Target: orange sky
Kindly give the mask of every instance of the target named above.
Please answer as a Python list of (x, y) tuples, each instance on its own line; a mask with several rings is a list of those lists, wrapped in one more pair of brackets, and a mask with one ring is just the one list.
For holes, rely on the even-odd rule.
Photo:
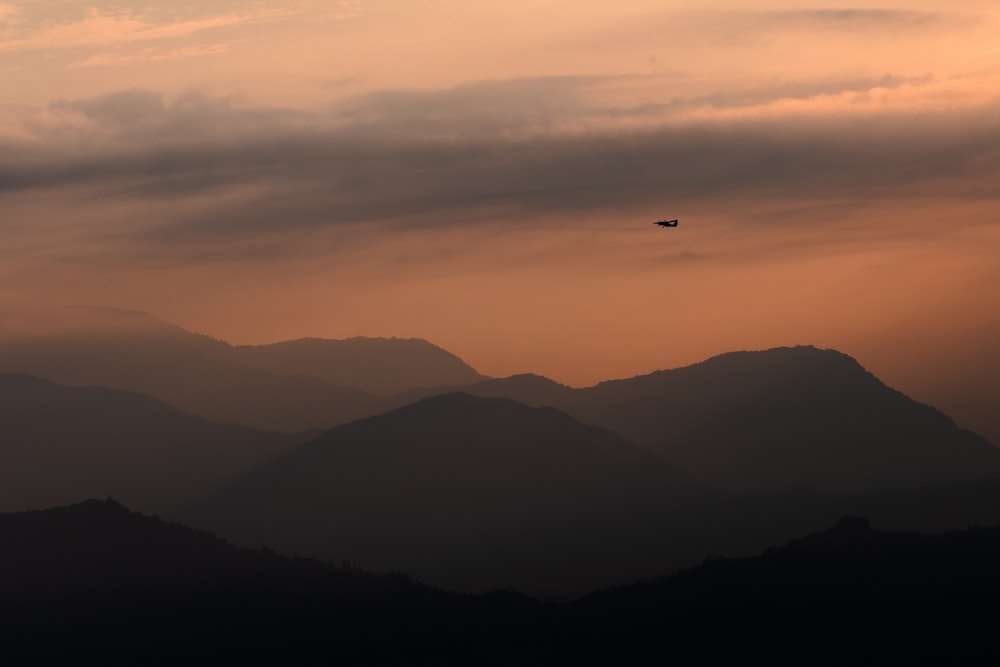
[[(1000, 204), (1000, 8), (991, 0), (941, 2), (447, 1), (228, 1), (150, 3), (0, 1), (0, 308), (86, 303), (145, 310), (185, 327), (240, 343), (307, 336), (412, 336), (428, 338), (492, 376), (531, 370), (575, 386), (690, 363), (724, 351), (803, 343), (842, 349), (897, 387), (974, 422), (1000, 401)], [(654, 229), (652, 220), (680, 217), (678, 229)]]

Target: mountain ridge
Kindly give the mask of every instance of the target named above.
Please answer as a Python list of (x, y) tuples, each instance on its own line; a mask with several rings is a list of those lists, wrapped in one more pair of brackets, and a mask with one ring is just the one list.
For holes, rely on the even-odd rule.
[[(326, 428), (383, 410), (384, 399), (358, 387), (338, 386), (302, 367), (299, 374), (279, 363), (273, 371), (239, 362), (249, 348), (239, 349), (221, 340), (188, 331), (146, 313), (100, 308), (71, 309), (65, 320), (38, 327), (34, 336), (20, 330), (0, 336), (0, 372), (27, 373), (66, 385), (104, 386), (144, 393), (186, 411), (217, 421), (292, 432), (315, 428)], [(384, 377), (412, 366), (411, 378), (443, 364), (457, 370), (458, 375), (426, 372), (428, 378), (473, 380), (483, 378), (455, 356), (427, 342), (406, 343), (401, 339), (364, 339), (379, 349), (361, 356), (353, 350), (339, 356), (356, 377)], [(400, 347), (423, 349), (421, 359), (408, 361), (413, 355)], [(320, 340), (326, 353), (337, 346), (336, 341)], [(327, 358), (335, 366), (339, 363), (335, 355)], [(311, 360), (306, 366), (323, 366)]]
[(1000, 608), (1000, 578), (994, 565), (1000, 556), (1000, 526), (929, 534), (876, 531), (861, 517), (845, 516), (821, 530), (807, 533), (743, 559), (712, 557), (677, 573), (593, 591), (573, 601), (544, 604), (508, 589), (470, 597), (434, 589), (401, 574), (375, 574), (357, 568), (283, 556), (272, 551), (239, 549), (208, 533), (136, 513), (107, 498), (46, 510), (0, 515), (0, 541), (9, 546), (0, 552), (0, 618), (6, 630), (5, 656), (33, 660), (90, 658), (131, 662), (140, 654), (151, 664), (216, 662), (223, 657), (257, 661), (336, 661), (357, 665), (466, 664), (663, 664), (666, 660), (735, 660), (759, 655), (776, 664), (834, 664), (866, 655), (888, 664), (975, 662), (1000, 656), (992, 631)]
[[(640, 552), (617, 559), (619, 565), (602, 574), (598, 556), (584, 555), (574, 567), (587, 575), (567, 570), (556, 576), (546, 574), (553, 563), (589, 549), (596, 554), (615, 548), (605, 540), (612, 534), (629, 543), (648, 539), (630, 527), (671, 505), (679, 506), (704, 493), (674, 466), (605, 429), (585, 425), (553, 408), (531, 408), (511, 399), (475, 397), (461, 392), (433, 396), (397, 409), (339, 426), (261, 467), (183, 516), (188, 522), (250, 545), (270, 543), (292, 553), (354, 560), (376, 569), (402, 569), (432, 583), (466, 591), (513, 584), (535, 591), (540, 587), (578, 589), (578, 581), (620, 577), (622, 573), (650, 566), (655, 557)], [(674, 523), (684, 523), (673, 509)]]
[(854, 359), (840, 351), (800, 346), (726, 353), (689, 366), (599, 383), (589, 388), (573, 389), (530, 376), (513, 376), (461, 388), (476, 395), (505, 395), (532, 405), (553, 405), (586, 423), (600, 425), (665, 456), (706, 485), (726, 491), (764, 491), (802, 484), (837, 492), (856, 492), (953, 481), (1000, 473), (1000, 450), (978, 435), (957, 427), (948, 416), (887, 386)]
[(4, 443), (0, 450), (0, 507), (11, 511), (69, 501), (85, 495), (117, 496), (144, 510), (168, 514), (212, 491), (217, 485), (237, 477), (304, 440), (305, 436), (254, 429), (246, 426), (218, 423), (183, 411), (141, 393), (103, 387), (68, 387), (27, 374), (0, 374), (0, 429)]

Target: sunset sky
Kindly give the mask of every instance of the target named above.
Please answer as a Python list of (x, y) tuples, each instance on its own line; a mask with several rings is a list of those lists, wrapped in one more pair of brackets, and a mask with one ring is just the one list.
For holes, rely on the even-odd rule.
[[(692, 363), (721, 352), (803, 343), (843, 350), (889, 383), (962, 419), (994, 409), (1000, 397), (1000, 6), (996, 1), (623, 0), (355, 0), (191, 1), (0, 0), (0, 308), (10, 323), (28, 309), (88, 303), (147, 311), (180, 326), (242, 344), (302, 337), (398, 336), (428, 338), (490, 376), (532, 371), (575, 386)], [(676, 230), (653, 227), (662, 218), (680, 218)]]

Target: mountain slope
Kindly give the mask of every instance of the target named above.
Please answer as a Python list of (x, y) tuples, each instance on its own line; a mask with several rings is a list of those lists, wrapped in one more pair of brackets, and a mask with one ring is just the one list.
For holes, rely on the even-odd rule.
[[(91, 501), (44, 511), (0, 515), (0, 625), (4, 630), (3, 656), (12, 664), (60, 664), (98, 659), (101, 664), (300, 664), (402, 665), (407, 664), (482, 664), (531, 647), (532, 627), (544, 620), (540, 605), (513, 593), (470, 599), (429, 588), (402, 575), (377, 575), (314, 561), (287, 558), (270, 551), (240, 550), (207, 533), (136, 514), (110, 501)], [(498, 623), (519, 637), (512, 648), (504, 648)]]
[(770, 664), (839, 664), (858, 660), (883, 664), (968, 664), (1000, 656), (991, 631), (1000, 615), (1000, 576), (995, 565), (1000, 555), (1000, 527), (938, 534), (895, 533), (873, 530), (864, 518), (845, 517), (829, 529), (794, 540), (758, 556), (739, 559), (714, 558), (673, 576), (593, 594), (575, 604), (577, 641), (590, 645), (589, 655), (596, 659), (633, 650), (638, 657), (659, 659), (682, 652), (712, 662), (766, 655)]
[(357, 337), (341, 340), (308, 338), (265, 345), (247, 346), (235, 346), (229, 350), (227, 358), (245, 366), (276, 373), (316, 377), (334, 385), (354, 387), (374, 394), (387, 395), (399, 393), (417, 387), (432, 387), (462, 385), (481, 381), (486, 379), (456, 356), (422, 339), (376, 338)]
[(97, 387), (75, 388), (58, 385), (30, 376), (0, 373), (0, 511), (43, 508), (89, 497), (115, 496), (144, 511), (169, 513), (300, 443), (304, 437), (216, 423), (183, 412), (141, 394)]
[[(694, 521), (684, 516), (683, 506), (704, 495), (671, 465), (602, 429), (586, 426), (553, 409), (530, 408), (507, 399), (487, 399), (447, 393), (383, 414), (338, 427), (261, 468), (184, 518), (246, 544), (267, 544), (288, 552), (354, 561), (375, 569), (400, 569), (436, 584), (465, 591), (513, 584), (526, 590), (564, 593), (645, 573), (667, 552), (666, 526)], [(663, 529), (659, 535), (644, 530), (656, 525)], [(689, 557), (686, 544), (674, 550)]]
[(789, 486), (810, 485), (828, 492), (856, 492), (967, 481), (1000, 473), (1000, 450), (975, 434), (958, 428), (947, 416), (884, 385), (851, 358), (839, 352), (806, 347), (723, 354), (695, 365), (601, 384), (585, 389), (571, 389), (535, 377), (529, 382), (522, 376), (490, 381), (466, 388), (472, 394), (510, 397), (532, 405), (553, 405), (586, 423), (598, 424), (669, 458), (703, 484), (722, 490), (741, 491), (775, 490)]
[(114, 664), (217, 664), (221, 662), (377, 665), (493, 665), (726, 663), (759, 659), (770, 664), (991, 664), (1000, 656), (994, 633), (1000, 613), (1000, 528), (979, 528), (941, 534), (890, 533), (873, 530), (863, 518), (844, 517), (832, 527), (748, 558), (715, 558), (673, 575), (595, 592), (569, 604), (541, 604), (510, 591), (465, 597), (429, 588), (401, 575), (378, 575), (303, 559), (290, 559), (271, 552), (237, 549), (209, 534), (133, 513), (112, 501), (89, 501), (51, 510), (0, 515), (0, 624), (4, 629), (4, 658), (17, 664), (59, 663), (95, 659)]
[(425, 341), (413, 339), (351, 339), (344, 341), (308, 339), (264, 346), (232, 346), (225, 342), (184, 330), (144, 313), (103, 308), (79, 308), (60, 313), (56, 323), (40, 326), (32, 333), (0, 334), (0, 372), (29, 374), (64, 384), (79, 386), (105, 386), (147, 394), (181, 409), (217, 421), (291, 432), (337, 425), (386, 410), (385, 399), (359, 387), (386, 393), (416, 387), (479, 381), (482, 377), (458, 358)]
[(335, 387), (315, 378), (278, 375), (217, 360), (214, 352), (174, 339), (146, 333), (114, 333), (91, 335), (70, 334), (0, 341), (0, 371), (31, 374), (59, 383), (78, 386), (103, 386), (143, 393), (181, 409), (220, 422), (236, 423), (262, 428), (292, 431), (328, 426), (371, 413), (378, 401), (370, 395), (352, 388)]
[(884, 385), (851, 358), (836, 351), (801, 347), (721, 355), (694, 366), (596, 386), (584, 391), (582, 404), (592, 420), (665, 454), (698, 479), (717, 488), (744, 491), (807, 484), (827, 491), (852, 492), (954, 482), (1000, 474), (1000, 451), (975, 434), (957, 428), (947, 416)]

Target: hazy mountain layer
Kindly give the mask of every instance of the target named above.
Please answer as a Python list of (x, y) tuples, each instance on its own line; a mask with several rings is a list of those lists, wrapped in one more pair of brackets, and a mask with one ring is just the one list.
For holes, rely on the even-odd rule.
[(246, 366), (276, 373), (291, 374), (319, 378), (333, 385), (354, 387), (374, 394), (391, 395), (416, 387), (454, 386), (478, 382), (486, 379), (456, 356), (422, 339), (376, 338), (357, 337), (341, 340), (310, 338), (258, 346), (235, 346), (228, 351), (227, 359)]
[(141, 394), (103, 388), (70, 388), (25, 375), (0, 374), (0, 511), (44, 508), (88, 497), (115, 497), (145, 511), (166, 513), (188, 504), (301, 442), (304, 437), (216, 423), (188, 414)]
[(399, 569), (448, 588), (471, 591), (513, 585), (529, 592), (562, 597), (691, 564), (709, 553), (742, 555), (828, 523), (844, 513), (865, 513), (887, 528), (948, 529), (976, 522), (1000, 522), (1000, 495), (994, 482), (849, 495), (822, 494), (801, 485), (779, 493), (746, 495), (713, 492), (698, 486), (665, 459), (600, 428), (586, 426), (554, 408), (530, 408), (511, 400), (445, 393), (387, 413), (336, 428), (259, 469), (182, 517), (247, 545), (270, 545), (287, 552), (337, 560), (346, 558), (376, 569)]
[(371, 412), (374, 397), (355, 389), (332, 386), (318, 379), (279, 375), (220, 361), (204, 351), (162, 338), (107, 335), (96, 337), (64, 336), (0, 342), (0, 370), (32, 374), (60, 383), (79, 386), (104, 386), (144, 393), (183, 410), (220, 422), (238, 423), (255, 427), (292, 431), (325, 426), (355, 418)]
[[(1000, 451), (975, 434), (959, 429), (943, 414), (884, 385), (851, 358), (836, 351), (799, 347), (725, 354), (685, 368), (667, 370), (576, 390), (530, 374), (463, 385), (462, 390), (475, 395), (508, 397), (535, 406), (556, 406), (586, 423), (600, 425), (668, 458), (707, 486), (726, 491), (774, 490), (804, 484), (829, 492), (857, 492), (964, 481), (1000, 473)], [(337, 379), (383, 391), (411, 385), (436, 385), (481, 377), (456, 357), (423, 341), (391, 339), (303, 340), (264, 346), (236, 347), (168, 325), (144, 314), (100, 309), (85, 311), (70, 333), (0, 341), (0, 369), (37, 375), (68, 384), (110, 386), (143, 392), (187, 411), (215, 420), (290, 431), (330, 427), (397, 407), (443, 389), (412, 388), (391, 397), (378, 397), (357, 388), (329, 384)]]
[(661, 570), (667, 558), (673, 563), (702, 554), (703, 540), (691, 549), (680, 539), (693, 529), (685, 508), (708, 495), (693, 486), (683, 474), (663, 460), (600, 428), (588, 427), (553, 409), (530, 408), (507, 399), (484, 399), (462, 394), (439, 395), (388, 413), (340, 426), (266, 465), (188, 515), (195, 523), (247, 544), (265, 544), (293, 553), (354, 561), (375, 569), (402, 569), (434, 584), (461, 590), (478, 590), (505, 585), (563, 595)]
[(433, 386), (476, 381), (483, 378), (456, 357), (424, 341), (396, 339), (354, 339), (343, 341), (311, 339), (267, 346), (238, 347), (175, 327), (146, 314), (112, 309), (69, 309), (67, 317), (40, 329), (36, 335), (0, 336), (0, 372), (31, 374), (65, 384), (81, 386), (105, 386), (144, 393), (186, 411), (217, 421), (285, 431), (326, 428), (382, 411), (385, 401), (358, 387), (367, 387), (390, 392), (415, 386)]
[(848, 356), (832, 350), (800, 347), (725, 354), (694, 365), (575, 390), (535, 376), (519, 376), (486, 382), (463, 389), (476, 395), (507, 396), (532, 405), (553, 405), (585, 422), (600, 425), (663, 455), (702, 482), (719, 490), (740, 491), (773, 490), (795, 485), (811, 485), (822, 491), (855, 492), (953, 482), (1000, 474), (1000, 450), (973, 433), (957, 428), (947, 416), (884, 385)]

